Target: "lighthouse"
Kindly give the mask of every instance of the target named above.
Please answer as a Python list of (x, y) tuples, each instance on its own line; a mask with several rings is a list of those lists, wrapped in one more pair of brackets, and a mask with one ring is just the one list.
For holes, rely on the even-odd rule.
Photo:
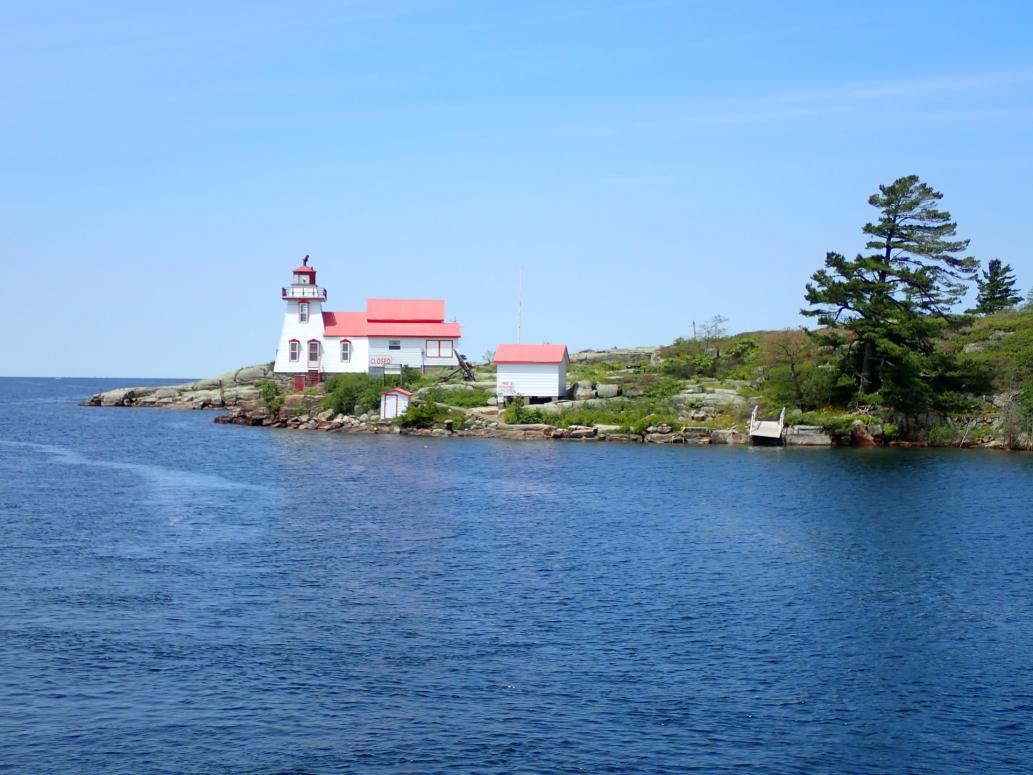
[(304, 376), (306, 384), (318, 384), (322, 379), (324, 321), (322, 305), (327, 299), (326, 290), (317, 285), (316, 270), (309, 266), (309, 256), (306, 255), (301, 265), (293, 269), (291, 285), (281, 288), (281, 296), (286, 308), (274, 368), (274, 372)]
[(445, 322), (445, 301), (438, 299), (366, 299), (366, 311), (326, 311), (323, 306), (327, 298), (327, 291), (317, 284), (316, 273), (306, 256), (302, 264), (293, 270), (291, 284), (280, 291), (285, 305), (284, 318), (274, 365), (274, 373), (292, 376), (296, 390), (321, 383), (326, 375), (347, 373), (398, 374), (406, 367), (426, 372), (455, 369), (461, 363), (457, 348), (461, 335), (460, 325), (456, 321)]

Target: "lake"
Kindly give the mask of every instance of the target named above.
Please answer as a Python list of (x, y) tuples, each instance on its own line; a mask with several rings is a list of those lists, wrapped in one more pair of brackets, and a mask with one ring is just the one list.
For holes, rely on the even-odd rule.
[(74, 402), (132, 380), (8, 379), (0, 379), (0, 765), (14, 772), (613, 772), (1029, 772), (1033, 767), (1033, 459), (1025, 454), (940, 450), (731, 448), (355, 436), (214, 425), (211, 412), (82, 408)]

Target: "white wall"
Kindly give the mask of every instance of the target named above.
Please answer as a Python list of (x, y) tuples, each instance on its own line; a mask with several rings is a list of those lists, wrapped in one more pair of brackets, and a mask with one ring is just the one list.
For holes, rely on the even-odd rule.
[(411, 397), (401, 394), (396, 394), (381, 395), (381, 417), (387, 419), (393, 418), (402, 415), (407, 411)]
[[(368, 366), (402, 365), (418, 368), (425, 366), (455, 366), (458, 362), (455, 353), (458, 347), (458, 340), (453, 340), (453, 356), (445, 358), (429, 358), (424, 356), (424, 351), (427, 339), (423, 337), (419, 338), (408, 337), (369, 337)], [(390, 339), (400, 339), (401, 350), (390, 350), (388, 344)]]
[[(299, 374), (308, 372), (308, 340), (314, 338), (321, 340), (321, 357), (319, 367), (323, 373), (366, 373), (371, 366), (402, 365), (418, 368), (425, 366), (455, 366), (458, 362), (456, 355), (459, 340), (453, 340), (453, 356), (438, 358), (425, 357), (426, 338), (400, 337), (401, 350), (388, 350), (389, 337), (347, 337), (352, 343), (352, 356), (350, 362), (341, 362), (340, 357), (340, 343), (342, 336), (323, 337), (324, 327), (322, 316), (321, 302), (309, 300), (309, 318), (307, 323), (300, 323), (298, 312), (298, 301), (288, 299), (273, 370), (278, 373)], [(300, 360), (296, 362), (289, 361), (289, 342), (292, 338), (300, 340), (301, 349)]]
[[(286, 307), (273, 372), (282, 373), (306, 373), (308, 366), (307, 341), (313, 338), (322, 339), (324, 328), (321, 301), (309, 300), (309, 317), (307, 323), (300, 323), (298, 312), (298, 300), (287, 300)], [(292, 337), (301, 341), (300, 361), (295, 362), (289, 361), (289, 341)]]
[(559, 364), (497, 364), (497, 394), (503, 396), (548, 397), (562, 397), (566, 391), (566, 361)]
[[(341, 373), (367, 373), (369, 365), (369, 340), (365, 337), (327, 337), (323, 342), (322, 369), (324, 373), (336, 374)], [(342, 362), (340, 358), (341, 349), (340, 344), (342, 338), (346, 338), (352, 343), (352, 350), (350, 362)]]

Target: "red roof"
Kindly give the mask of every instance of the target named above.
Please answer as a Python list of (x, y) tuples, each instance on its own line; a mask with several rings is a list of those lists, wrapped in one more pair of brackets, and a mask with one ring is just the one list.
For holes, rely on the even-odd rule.
[(303, 265), (294, 269), (292, 273), (299, 274), (315, 274), (315, 269), (308, 266)]
[(412, 396), (411, 392), (401, 388), (396, 387), (385, 391), (381, 392), (381, 395), (396, 394), (402, 394), (408, 396)]
[(562, 344), (499, 344), (493, 362), (500, 363), (559, 364), (567, 358), (567, 347)]
[(441, 300), (390, 299), (367, 299), (366, 316), (369, 321), (400, 322), (443, 322), (445, 314), (445, 302)]
[(461, 336), (459, 323), (427, 322), (391, 322), (367, 321), (367, 335), (383, 337), (391, 336), (406, 337), (457, 338)]
[(323, 312), (324, 336), (421, 337), (451, 339), (461, 338), (461, 328), (459, 323), (403, 321), (399, 322), (375, 320), (369, 320), (364, 312)]
[(325, 311), (322, 313), (323, 319), (325, 336), (367, 336), (367, 324), (365, 315), (361, 312), (333, 312)]

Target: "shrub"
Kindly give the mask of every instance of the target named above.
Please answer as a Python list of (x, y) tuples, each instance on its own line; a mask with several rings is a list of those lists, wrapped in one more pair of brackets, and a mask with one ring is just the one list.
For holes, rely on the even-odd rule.
[(381, 391), (386, 388), (383, 379), (360, 373), (358, 374), (343, 374), (332, 377), (325, 384), (326, 396), (323, 402), (323, 407), (339, 414), (353, 415), (379, 410)]
[(836, 436), (849, 435), (852, 431), (854, 422), (860, 418), (828, 410), (810, 412), (794, 411), (787, 413), (786, 423), (796, 425), (807, 425), (818, 426), (831, 435)]
[(411, 402), (406, 412), (397, 419), (399, 426), (407, 428), (430, 428), (451, 422), (454, 429), (462, 429), (466, 419), (461, 413), (450, 411), (445, 407), (429, 400), (422, 400), (418, 402)]
[(550, 413), (547, 417), (546, 413), (540, 410), (527, 408), (524, 401), (523, 397), (517, 396), (508, 404), (503, 412), (503, 419), (508, 424), (527, 424), (544, 423), (553, 424), (555, 416)]
[(398, 418), (398, 424), (403, 427), (418, 428), (430, 428), (439, 422), (443, 416), (447, 414), (447, 410), (432, 401), (423, 400), (419, 402), (411, 402), (405, 413)]
[(257, 385), (260, 397), (267, 410), (273, 414), (278, 413), (282, 407), (284, 402), (284, 397), (280, 395), (277, 384), (271, 380), (261, 380)]
[(485, 406), (491, 394), (487, 390), (469, 387), (449, 390), (439, 386), (434, 386), (421, 393), (421, 400), (430, 401), (460, 407), (471, 408)]

